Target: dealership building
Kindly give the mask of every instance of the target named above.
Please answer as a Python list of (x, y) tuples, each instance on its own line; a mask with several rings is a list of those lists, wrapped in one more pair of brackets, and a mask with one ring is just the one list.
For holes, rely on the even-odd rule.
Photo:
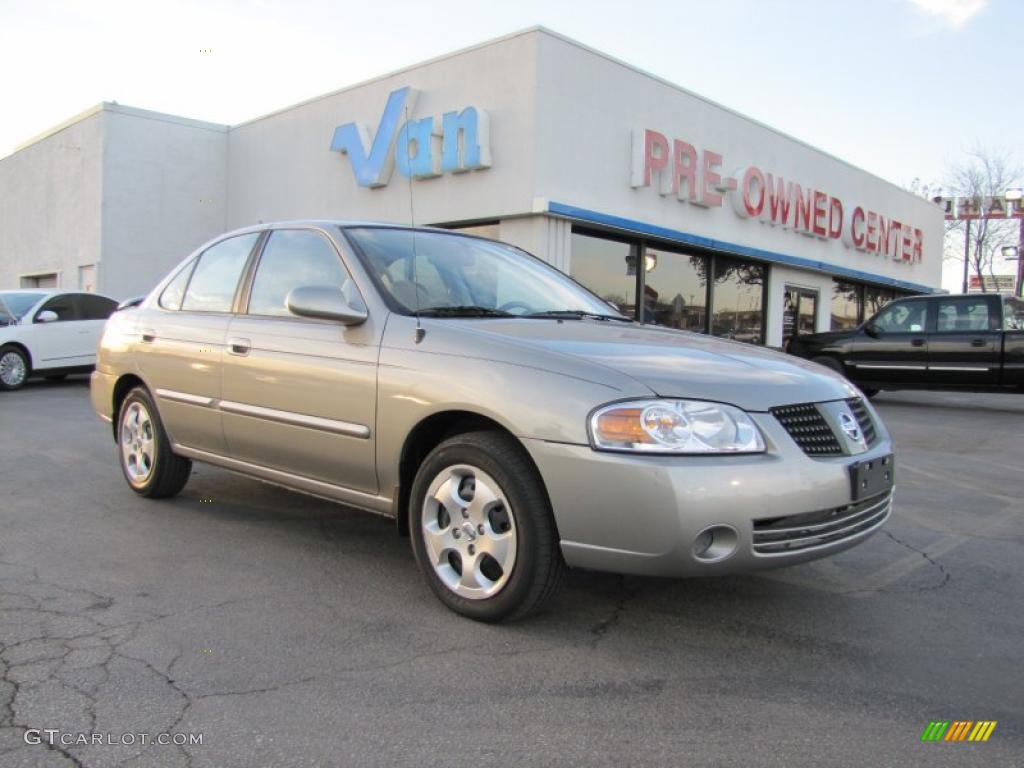
[(625, 311), (647, 321), (779, 347), (790, 333), (849, 327), (897, 295), (937, 290), (941, 279), (943, 213), (936, 205), (789, 136), (546, 29), (534, 28), (410, 67), (232, 127), (106, 103), (75, 117), (0, 159), (0, 288), (43, 286), (95, 290), (121, 299), (146, 292), (176, 263), (199, 245), (223, 231), (259, 222), (313, 218), (356, 219), (457, 228), (516, 244), (554, 265)]

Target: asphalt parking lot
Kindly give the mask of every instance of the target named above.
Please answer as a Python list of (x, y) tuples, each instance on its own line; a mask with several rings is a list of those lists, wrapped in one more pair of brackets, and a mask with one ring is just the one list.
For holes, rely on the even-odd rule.
[[(162, 503), (137, 498), (121, 479), (108, 427), (92, 416), (84, 378), (0, 393), (0, 524), (0, 766), (227, 766), (734, 765), (753, 766), (1024, 765), (1024, 395), (884, 393), (875, 401), (898, 443), (898, 488), (895, 514), (884, 533), (835, 558), (761, 576), (681, 581), (628, 578), (576, 572), (549, 610), (532, 620), (505, 626), (478, 625), (446, 611), (419, 578), (408, 545), (387, 521), (199, 465), (182, 496)], [(111, 744), (51, 746), (25, 744), (26, 729), (56, 729), (67, 734), (202, 734), (201, 746)], [(998, 720), (987, 743), (921, 743), (920, 736), (931, 720)]]

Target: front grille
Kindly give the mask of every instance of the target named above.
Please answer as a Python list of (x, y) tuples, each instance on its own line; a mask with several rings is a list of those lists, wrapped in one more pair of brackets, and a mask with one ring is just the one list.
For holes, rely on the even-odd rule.
[(859, 425), (867, 445), (870, 446), (874, 443), (877, 435), (875, 427), (864, 403), (862, 399), (858, 398), (846, 400), (851, 412), (856, 419)]
[(772, 408), (771, 412), (782, 425), (797, 444), (807, 454), (816, 456), (831, 455), (839, 455), (843, 453), (841, 445), (826, 420), (813, 403)]
[(844, 506), (813, 512), (780, 517), (768, 518), (753, 521), (753, 548), (755, 553), (768, 555), (788, 553), (839, 542), (865, 532), (881, 524), (891, 511), (892, 492)]

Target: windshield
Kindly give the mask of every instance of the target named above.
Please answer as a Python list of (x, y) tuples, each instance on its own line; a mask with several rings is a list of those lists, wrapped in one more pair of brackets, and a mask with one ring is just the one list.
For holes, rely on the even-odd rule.
[(403, 314), (414, 314), (417, 310), (426, 315), (473, 317), (488, 317), (508, 315), (539, 316), (562, 313), (626, 320), (610, 306), (560, 272), (520, 250), (498, 243), (457, 234), (376, 227), (357, 227), (344, 230), (360, 253), (365, 266), (393, 309)]
[(12, 318), (19, 320), (39, 301), (47, 295), (43, 293), (0, 292), (0, 318)]

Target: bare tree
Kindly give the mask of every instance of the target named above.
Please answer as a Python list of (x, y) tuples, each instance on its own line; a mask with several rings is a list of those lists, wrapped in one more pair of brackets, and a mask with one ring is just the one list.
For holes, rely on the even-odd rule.
[[(967, 198), (980, 214), (988, 211), (1008, 190), (1019, 186), (1022, 176), (1021, 167), (1010, 152), (991, 149), (978, 145), (964, 153), (964, 158), (949, 165), (943, 187), (945, 195)], [(945, 259), (958, 250), (960, 254), (967, 253), (970, 272), (978, 277), (982, 291), (986, 291), (986, 273), (995, 282), (995, 268), (1001, 248), (1005, 245), (1018, 245), (1018, 221), (1009, 219), (978, 218), (972, 220), (969, 228), (963, 220), (947, 221)], [(969, 229), (970, 235), (968, 244), (963, 243)]]

